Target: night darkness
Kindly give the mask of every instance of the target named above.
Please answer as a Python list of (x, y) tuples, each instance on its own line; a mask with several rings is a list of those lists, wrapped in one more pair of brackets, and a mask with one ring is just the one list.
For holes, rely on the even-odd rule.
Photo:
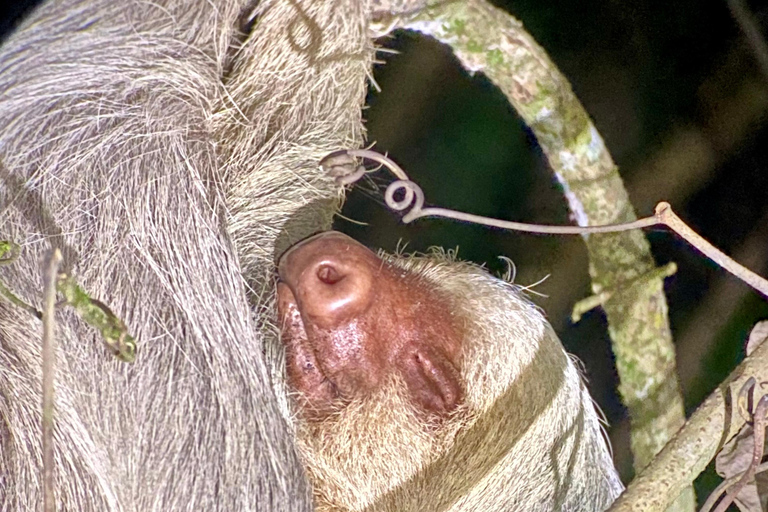
[[(677, 213), (703, 236), (763, 276), (768, 274), (768, 73), (761, 74), (756, 57), (723, 2), (587, 0), (579, 2), (522, 0), (495, 3), (519, 18), (570, 81), (618, 165), (639, 216), (648, 216), (658, 201), (669, 200)], [(370, 92), (365, 113), (369, 137), (379, 152), (388, 152), (424, 190), (428, 204), (504, 219), (552, 224), (569, 223), (565, 201), (533, 137), (502, 96), (482, 75), (470, 76), (462, 70), (445, 46), (404, 31), (379, 42), (399, 54), (383, 53), (373, 75), (383, 92)], [(420, 251), (434, 245), (459, 249), (460, 257), (482, 263), (496, 273), (504, 270), (502, 255), (515, 261), (518, 284), (530, 285), (550, 276), (534, 288), (533, 300), (545, 310), (568, 349), (584, 362), (590, 389), (608, 418), (617, 465), (625, 480), (632, 477), (626, 414), (615, 392), (616, 377), (602, 312), (592, 311), (575, 326), (567, 318), (573, 303), (590, 294), (585, 248), (578, 237), (550, 237), (511, 233), (437, 219), (422, 220), (405, 227), (383, 204), (384, 177), (364, 180), (351, 194), (336, 227), (368, 245), (392, 251), (406, 242), (408, 251)], [(678, 348), (678, 365), (688, 413), (741, 361), (746, 333), (757, 320), (768, 317), (768, 304), (754, 292), (707, 261), (666, 231), (647, 232), (658, 264), (676, 260), (680, 271), (666, 282), (672, 328)], [(10, 31), (34, 2), (0, 3), (0, 34)], [(768, 36), (768, 5), (752, 1), (749, 6), (764, 36)], [(706, 494), (715, 480), (711, 471), (699, 478), (698, 491)]]

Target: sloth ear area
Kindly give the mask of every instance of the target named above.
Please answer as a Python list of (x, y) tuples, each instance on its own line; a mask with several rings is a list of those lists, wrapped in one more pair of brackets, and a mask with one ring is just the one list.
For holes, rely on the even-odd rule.
[(398, 361), (399, 368), (414, 402), (419, 405), (427, 412), (440, 415), (447, 415), (457, 408), (463, 398), (463, 392), (460, 382), (460, 372), (447, 356), (439, 349), (424, 343), (420, 343), (410, 349), (404, 350)]

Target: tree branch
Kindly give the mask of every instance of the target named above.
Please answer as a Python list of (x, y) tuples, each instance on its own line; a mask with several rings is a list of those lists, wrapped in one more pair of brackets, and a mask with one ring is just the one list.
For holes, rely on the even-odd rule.
[(768, 381), (768, 344), (764, 340), (699, 407), (684, 426), (650, 464), (630, 484), (627, 489), (609, 510), (613, 512), (659, 512), (703, 471), (720, 448), (741, 429), (746, 421), (736, 410), (738, 392), (751, 377), (758, 382)]

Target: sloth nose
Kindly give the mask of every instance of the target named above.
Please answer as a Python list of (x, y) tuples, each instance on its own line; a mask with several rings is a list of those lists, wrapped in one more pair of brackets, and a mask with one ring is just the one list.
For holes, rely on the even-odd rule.
[(371, 251), (349, 237), (337, 232), (326, 232), (303, 241), (287, 251), (281, 258), (278, 265), (279, 278), (291, 289), (302, 314), (310, 318), (320, 327), (329, 328), (334, 327), (358, 314), (369, 306), (373, 293), (373, 283), (376, 266), (371, 263), (377, 258)]
[(295, 244), (282, 254), (278, 261), (278, 272), (281, 279), (285, 280), (285, 273), (288, 272), (288, 267), (292, 265), (297, 253), (307, 252), (307, 246), (312, 246), (316, 250), (320, 247), (329, 247), (340, 244), (345, 241), (350, 244), (359, 244), (355, 240), (342, 233), (334, 231), (327, 231), (316, 234), (301, 241)]
[(345, 277), (336, 267), (331, 264), (327, 263), (321, 263), (318, 267), (316, 272), (316, 276), (318, 280), (324, 284), (332, 286), (338, 283)]

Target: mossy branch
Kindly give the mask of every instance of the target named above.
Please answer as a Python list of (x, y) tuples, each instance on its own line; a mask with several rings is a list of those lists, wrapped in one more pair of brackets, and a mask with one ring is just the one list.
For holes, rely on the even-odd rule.
[(610, 508), (610, 512), (659, 512), (701, 473), (724, 444), (740, 431), (746, 421), (738, 407), (740, 391), (750, 379), (759, 382), (768, 382), (768, 341), (764, 340), (698, 408), (684, 426), (653, 461), (631, 482), (626, 491)]

